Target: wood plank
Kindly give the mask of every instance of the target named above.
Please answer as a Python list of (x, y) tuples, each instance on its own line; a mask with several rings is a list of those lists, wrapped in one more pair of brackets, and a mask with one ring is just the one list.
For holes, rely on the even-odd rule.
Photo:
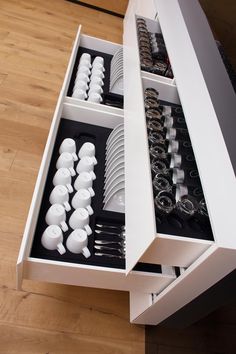
[(118, 18), (84, 8), (63, 0), (20, 0), (1, 0), (0, 23), (0, 196), (0, 313), (0, 353), (85, 353), (121, 353), (140, 354), (144, 353), (144, 328), (129, 324), (129, 304), (128, 293), (26, 281), (21, 292), (15, 290), (16, 279), (15, 266), (29, 206), (56, 102), (60, 91), (75, 36), (79, 23), (84, 26), (84, 33), (120, 43), (122, 39), (122, 20)]

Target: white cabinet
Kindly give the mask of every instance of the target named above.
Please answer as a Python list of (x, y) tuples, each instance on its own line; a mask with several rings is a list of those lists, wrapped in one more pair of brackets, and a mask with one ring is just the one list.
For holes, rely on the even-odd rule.
[[(27, 221), (17, 264), (18, 288), (24, 278), (67, 284), (130, 291), (130, 315), (132, 323), (157, 324), (191, 301), (234, 269), (236, 265), (236, 253), (234, 203), (236, 196), (234, 166), (230, 133), (225, 126), (229, 125), (236, 107), (235, 96), (206, 21), (197, 1), (172, 1), (158, 0), (145, 2), (146, 11), (142, 8), (144, 1), (130, 1), (124, 21), (124, 110), (108, 106), (75, 99), (68, 95), (79, 48), (81, 47), (112, 55), (121, 47), (120, 45), (84, 35), (78, 31), (68, 68), (55, 112), (44, 153)], [(122, 263), (102, 264), (96, 261), (87, 263), (63, 258), (48, 258), (34, 252), (36, 246), (35, 239), (41, 237), (37, 233), (40, 215), (46, 192), (45, 185), (50, 174), (54, 148), (56, 148), (62, 122), (66, 124), (86, 124), (109, 130), (113, 129), (117, 124), (124, 123), (125, 145), (125, 194), (126, 260)], [(185, 116), (198, 167), (210, 217), (212, 233), (209, 237), (200, 237), (191, 232), (187, 235), (159, 232), (155, 217), (144, 105), (144, 90), (148, 86), (159, 90), (161, 99), (173, 103), (181, 103)], [(162, 32), (173, 69), (174, 80), (141, 71), (140, 65), (136, 25), (136, 17), (143, 15), (151, 32)], [(175, 267), (183, 267), (179, 276), (176, 276)], [(142, 267), (137, 268), (137, 263), (141, 263)], [(228, 124), (224, 123), (226, 114)]]

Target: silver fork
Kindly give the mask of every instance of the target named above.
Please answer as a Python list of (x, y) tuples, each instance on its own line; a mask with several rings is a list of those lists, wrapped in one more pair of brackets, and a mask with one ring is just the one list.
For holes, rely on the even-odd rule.
[(122, 248), (108, 247), (109, 246), (94, 245), (94, 248), (98, 250), (102, 250), (100, 251), (106, 250), (117, 251), (122, 254), (125, 255), (125, 251), (126, 249), (124, 248), (120, 249)]

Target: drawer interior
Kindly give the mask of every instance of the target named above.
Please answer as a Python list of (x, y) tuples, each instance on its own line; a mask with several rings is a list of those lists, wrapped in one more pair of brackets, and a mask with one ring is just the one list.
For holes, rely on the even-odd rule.
[[(92, 45), (88, 39), (88, 44), (84, 43), (83, 38), (86, 36), (82, 36), (81, 43), (77, 51), (73, 68), (72, 73), (68, 87), (67, 96), (72, 97), (72, 95), (76, 79), (77, 72), (80, 60), (82, 54), (87, 53), (91, 55), (91, 62), (98, 56), (104, 58), (104, 67), (105, 69), (103, 83), (104, 81), (104, 86), (102, 87), (103, 91), (101, 95), (103, 100), (101, 104), (118, 108), (123, 109), (123, 95), (111, 92), (110, 91), (111, 66), (112, 59), (117, 49), (122, 48), (121, 46), (114, 46), (114, 54), (104, 52), (106, 48), (98, 50), (99, 49), (91, 49)], [(83, 42), (85, 45), (87, 46), (83, 46)], [(76, 100), (77, 102), (77, 98), (73, 98)], [(112, 46), (112, 42), (110, 45)], [(99, 44), (99, 40), (98, 41)]]
[[(139, 55), (141, 67), (141, 70), (147, 74), (151, 78), (157, 78), (163, 82), (170, 83), (174, 82), (174, 78), (167, 49), (161, 29), (160, 24), (158, 20), (151, 20), (151, 19), (135, 15), (138, 46)], [(153, 65), (142, 65), (143, 61), (141, 57), (143, 51), (150, 54), (149, 59), (151, 59)], [(144, 31), (144, 36), (146, 36), (146, 43), (142, 33), (140, 33), (139, 26), (140, 24), (137, 22), (143, 20), (145, 25), (148, 32), (146, 34)], [(141, 27), (141, 31), (143, 30)]]
[[(179, 217), (175, 211), (176, 207), (174, 209), (170, 214), (164, 216), (159, 214), (155, 207), (155, 202), (154, 204), (156, 220), (156, 229), (158, 233), (170, 235), (177, 235), (183, 237), (190, 237), (194, 239), (197, 239), (213, 241), (214, 240), (209, 218), (202, 215), (198, 212), (199, 208), (199, 202), (204, 199), (204, 194), (202, 190), (201, 178), (197, 167), (197, 163), (194, 159), (194, 162), (187, 162), (185, 167), (180, 166), (178, 170), (194, 172), (196, 171), (199, 177), (194, 180), (190, 178), (188, 183), (184, 182), (183, 183), (173, 182), (170, 176), (170, 183), (173, 183), (172, 187), (172, 191), (180, 186), (188, 187), (188, 193), (192, 198), (198, 208), (194, 215), (186, 219)], [(188, 130), (184, 115), (184, 113), (178, 97), (177, 88), (174, 86), (168, 85), (164, 83), (149, 79), (144, 77), (142, 81), (143, 83), (143, 95), (147, 88), (152, 88), (160, 93), (159, 98), (160, 106), (165, 106), (170, 107), (172, 111), (171, 115), (172, 115), (176, 121), (176, 117), (182, 118), (180, 126), (177, 130), (184, 127), (184, 131)], [(165, 139), (165, 147), (170, 157), (171, 155), (169, 140)], [(195, 158), (193, 149), (190, 147), (187, 151), (188, 154)], [(164, 161), (162, 160), (153, 158), (149, 153), (150, 169), (153, 160)], [(163, 177), (168, 179), (168, 171), (164, 172), (165, 173), (157, 172)], [(196, 191), (202, 191), (201, 196), (196, 196), (192, 194)], [(156, 144), (158, 145), (158, 141), (154, 143), (149, 141), (149, 149)], [(148, 130), (148, 119), (147, 122), (147, 139), (150, 134), (150, 130)], [(156, 193), (152, 183), (153, 193), (153, 197), (154, 199), (157, 193)], [(152, 181), (154, 180), (156, 173), (152, 171)], [(177, 196), (175, 192), (173, 192), (173, 196), (177, 203)], [(188, 135), (185, 139), (191, 144), (191, 140)], [(169, 169), (170, 166), (168, 167), (170, 174), (174, 169)], [(162, 134), (166, 134), (164, 129)], [(181, 155), (181, 151), (177, 153)], [(180, 140), (185, 138), (184, 137), (180, 138)]]

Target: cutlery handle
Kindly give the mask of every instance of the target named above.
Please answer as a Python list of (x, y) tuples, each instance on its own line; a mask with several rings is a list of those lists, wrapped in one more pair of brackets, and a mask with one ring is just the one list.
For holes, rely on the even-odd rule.
[(124, 259), (125, 257), (121, 255), (116, 255), (105, 253), (103, 253), (95, 252), (95, 256), (100, 256), (114, 258)]
[(120, 248), (111, 247), (98, 245), (94, 245), (94, 248), (98, 250), (108, 250), (115, 251), (119, 252), (123, 254), (124, 252), (123, 247), (122, 249)]
[(125, 228), (125, 226), (124, 225), (120, 225), (114, 226), (116, 225), (110, 225), (96, 224), (97, 227), (103, 228), (107, 229), (105, 228), (119, 230), (124, 230)]
[(102, 245), (113, 244), (117, 244), (122, 246), (124, 245), (124, 241), (122, 242), (117, 241), (101, 240), (95, 240), (95, 244)]
[(101, 230), (95, 229), (95, 233), (100, 234), (104, 234), (116, 236), (121, 236), (121, 233), (119, 232), (115, 232), (105, 231), (105, 232)]

